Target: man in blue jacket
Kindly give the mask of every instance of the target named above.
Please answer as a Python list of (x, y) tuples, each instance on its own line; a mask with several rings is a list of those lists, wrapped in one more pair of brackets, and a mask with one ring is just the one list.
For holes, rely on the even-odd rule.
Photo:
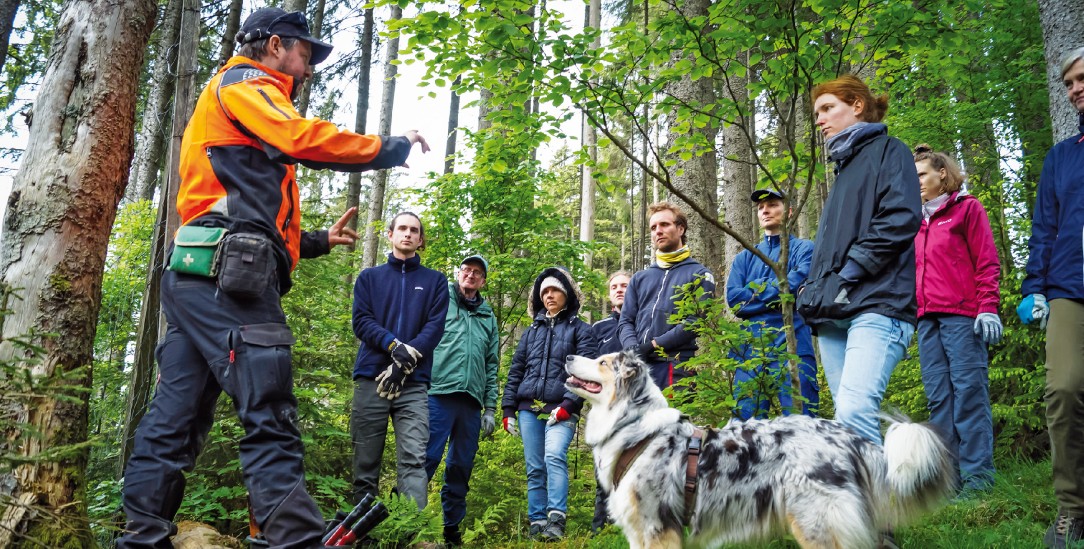
[[(729, 307), (737, 307), (736, 315), (745, 321), (753, 337), (760, 341), (763, 329), (776, 331), (769, 344), (773, 348), (786, 347), (777, 275), (767, 264), (747, 249), (735, 256), (728, 279), (726, 295)], [(750, 344), (744, 344), (731, 355), (750, 364), (735, 371), (735, 393), (738, 403), (735, 413), (738, 419), (765, 418), (770, 406), (763, 381), (770, 387), (778, 386), (779, 402), (784, 414), (789, 414), (792, 407), (790, 375), (786, 363)], [(785, 203), (783, 194), (770, 189), (753, 191), (751, 199), (757, 206), (759, 224), (766, 234), (757, 249), (777, 263), (780, 259)], [(795, 311), (793, 321), (797, 344), (803, 412), (813, 417), (819, 403), (815, 358), (811, 330)], [(787, 280), (792, 295), (808, 276), (813, 249), (813, 242), (792, 236), (788, 240)]]
[(449, 303), (447, 279), (440, 273), (422, 266), (417, 252), (424, 249), (425, 237), (420, 220), (414, 213), (404, 212), (395, 216), (389, 225), (388, 235), (392, 248), (386, 264), (362, 270), (355, 282), (352, 327), (360, 343), (353, 374), (355, 384), (351, 417), (351, 430), (354, 448), (353, 484), (355, 501), (359, 501), (367, 492), (377, 496), (381, 461), (385, 444), (389, 415), (395, 429), (397, 453), (397, 491), (414, 499), (420, 510), (427, 502), (426, 448), (429, 435), (428, 391), (435, 349), (443, 336)]
[[(608, 317), (602, 319), (592, 325), (592, 330), (599, 347), (599, 355), (620, 352), (623, 348), (618, 332), (618, 327), (625, 298), (626, 291), (631, 278), (625, 270), (619, 270), (610, 275), (607, 282), (609, 300), (612, 308), (611, 313)], [(596, 495), (594, 513), (591, 526), (592, 532), (596, 533), (610, 523), (607, 508), (608, 495), (602, 488), (601, 484), (596, 482)]]
[(696, 281), (709, 297), (714, 292), (715, 284), (712, 273), (704, 266), (692, 258), (686, 239), (688, 223), (685, 214), (676, 206), (667, 202), (661, 202), (649, 206), (649, 227), (653, 244), (655, 261), (646, 268), (634, 274), (626, 290), (624, 304), (618, 328), (622, 347), (635, 349), (641, 358), (649, 364), (652, 378), (661, 389), (690, 374), (677, 366), (696, 353), (696, 333), (686, 329), (684, 322), (671, 324), (669, 318), (675, 312), (677, 295), (683, 286)]
[(1025, 297), (1016, 311), (1025, 324), (1039, 319), (1041, 328), (1046, 327), (1046, 399), (1048, 432), (1051, 440), (1054, 489), (1059, 508), (1057, 517), (1046, 533), (1043, 543), (1048, 547), (1064, 548), (1084, 539), (1084, 397), (1084, 310), (1084, 194), (1081, 190), (1084, 186), (1084, 46), (1068, 52), (1061, 65), (1062, 79), (1070, 101), (1080, 114), (1080, 133), (1054, 145), (1045, 159), (1037, 192), (1025, 279), (1020, 288)]
[(447, 447), (447, 454), (441, 498), (444, 517), (444, 537), (446, 547), (462, 546), (463, 541), (459, 526), (466, 514), (466, 495), (479, 443), (479, 435), (490, 437), (495, 427), (495, 412), (497, 404), (497, 385), (499, 333), (496, 318), (491, 307), (479, 293), (488, 276), (488, 263), (481, 255), (470, 255), (462, 261), (455, 283), (449, 284), (449, 303), (444, 336), (434, 352), (432, 379), (428, 396), (430, 434), (426, 458), (426, 476), (432, 480)]

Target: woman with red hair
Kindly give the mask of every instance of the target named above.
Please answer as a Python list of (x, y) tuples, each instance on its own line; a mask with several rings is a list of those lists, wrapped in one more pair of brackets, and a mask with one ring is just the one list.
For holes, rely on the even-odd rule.
[(817, 125), (821, 128), (830, 159), (835, 165), (836, 180), (826, 200), (818, 227), (809, 276), (798, 294), (798, 310), (818, 336), (823, 369), (835, 404), (836, 418), (876, 444), (882, 443), (879, 419), (880, 406), (890, 376), (907, 349), (916, 326), (915, 263), (914, 241), (921, 221), (919, 181), (910, 149), (900, 141), (887, 135), (887, 127), (881, 122), (889, 104), (886, 96), (874, 97), (866, 83), (849, 74), (814, 87), (812, 94)]

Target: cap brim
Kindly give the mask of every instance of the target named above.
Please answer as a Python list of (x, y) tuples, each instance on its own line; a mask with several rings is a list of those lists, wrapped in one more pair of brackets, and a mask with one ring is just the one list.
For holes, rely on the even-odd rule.
[(753, 192), (750, 196), (751, 202), (759, 202), (768, 198), (784, 199), (779, 193), (769, 189), (761, 189)]
[(329, 56), (333, 49), (332, 45), (312, 37), (299, 37), (299, 38), (308, 42), (311, 44), (312, 52), (310, 60), (310, 65), (316, 65), (326, 60)]

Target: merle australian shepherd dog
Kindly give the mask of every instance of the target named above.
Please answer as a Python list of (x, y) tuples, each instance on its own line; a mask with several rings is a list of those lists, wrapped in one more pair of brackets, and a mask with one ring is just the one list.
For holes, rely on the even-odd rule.
[(873, 444), (838, 422), (797, 415), (770, 420), (732, 421), (724, 427), (695, 433), (701, 437), (695, 477), (689, 476), (689, 449), (696, 427), (671, 406), (650, 377), (647, 366), (630, 351), (597, 358), (568, 357), (568, 388), (592, 404), (586, 416), (585, 441), (592, 447), (598, 479), (610, 494), (608, 512), (625, 534), (632, 549), (682, 547), (684, 526), (688, 526), (691, 545), (712, 547), (723, 543), (762, 540), (790, 532), (803, 548), (874, 548), (880, 531), (891, 529), (935, 508), (954, 492), (955, 477), (946, 447), (929, 427), (891, 418), (883, 447)]

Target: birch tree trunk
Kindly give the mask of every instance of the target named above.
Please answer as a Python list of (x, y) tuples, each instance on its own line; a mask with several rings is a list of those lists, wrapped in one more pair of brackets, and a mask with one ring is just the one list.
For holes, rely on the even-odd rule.
[[(389, 175), (389, 170), (380, 170), (375, 174), (370, 200), (367, 222), (365, 228), (365, 239), (363, 253), (363, 268), (373, 267), (376, 263), (377, 246), (381, 233), (381, 224), (384, 205), (384, 197)], [(399, 42), (398, 35), (388, 40), (386, 44), (385, 61), (385, 71), (382, 95), (381, 117), (378, 131), (379, 135), (390, 135), (394, 101), (397, 66), (394, 62), (397, 58)], [(402, 10), (398, 5), (392, 4), (390, 21), (396, 21), (402, 18)]]
[[(26, 372), (37, 377), (71, 373), (74, 386), (89, 388), (95, 325), (100, 306), (103, 270), (110, 231), (129, 176), (138, 85), (145, 49), (155, 22), (157, 7), (153, 0), (71, 0), (60, 18), (34, 110), (35, 114), (21, 168), (15, 178), (4, 221), (3, 241), (0, 245), (0, 278), (7, 287), (21, 288), (22, 299), (10, 304), (11, 314), (3, 320), (3, 339), (36, 331), (54, 336), (35, 336), (44, 350), (44, 360)], [(7, 433), (0, 443), (0, 451), (27, 460), (0, 479), (2, 493), (9, 503), (0, 518), (0, 548), (31, 540), (43, 547), (88, 547), (93, 545), (86, 514), (86, 447), (88, 409), (86, 392), (73, 399), (59, 399), (52, 395), (34, 399), (33, 404), (16, 411), (36, 435), (16, 438)], [(8, 342), (0, 346), (0, 357), (11, 360), (15, 351)], [(64, 447), (70, 449), (51, 458), (42, 454)], [(33, 505), (43, 512), (29, 512)]]
[(461, 83), (461, 78), (457, 76), (452, 85), (452, 89), (450, 99), (446, 142), (444, 174), (450, 174), (454, 172), (455, 157), (457, 150), (457, 138), (459, 122), (460, 98), (455, 90)]
[[(707, 214), (718, 217), (717, 180), (718, 166), (714, 147), (694, 155), (690, 160), (683, 160), (679, 155), (671, 158), (677, 162), (671, 170), (673, 186), (701, 205)], [(687, 240), (695, 258), (717, 274), (723, 272), (722, 249), (721, 244), (722, 234), (713, 224), (692, 212), (692, 208), (686, 206), (675, 198), (676, 203), (681, 204), (689, 217)], [(703, 77), (695, 81), (688, 77), (669, 87), (667, 92), (677, 100), (694, 108), (708, 108), (716, 102), (712, 78)], [(687, 21), (708, 17), (709, 0), (689, 0), (678, 8)], [(701, 128), (690, 126), (689, 132), (701, 134), (705, 144), (713, 146), (719, 127), (710, 123)], [(669, 150), (676, 139), (682, 137), (674, 130), (675, 116), (671, 115), (667, 121), (669, 136), (665, 150)], [(691, 32), (700, 32), (697, 28)]]
[(1084, 29), (1084, 0), (1038, 0), (1043, 33), (1044, 49), (1046, 59), (1048, 91), (1050, 102), (1050, 115), (1055, 143), (1076, 134), (1078, 130), (1078, 113), (1069, 103), (1061, 77), (1060, 60), (1065, 54), (1084, 43), (1081, 39), (1081, 29)]
[[(357, 99), (354, 132), (361, 134), (366, 134), (367, 116), (369, 104), (374, 26), (374, 17), (373, 8), (367, 8), (364, 12), (361, 36), (361, 50), (359, 58), (358, 95)], [(351, 172), (348, 177), (346, 193), (346, 208), (359, 207), (361, 191), (361, 172)], [(349, 222), (350, 228), (356, 231), (358, 227), (358, 216), (354, 216)], [(353, 243), (347, 246), (351, 252), (355, 251), (356, 247)]]
[(142, 115), (142, 126), (138, 139), (130, 182), (126, 194), (126, 200), (133, 202), (139, 200), (152, 200), (166, 149), (168, 121), (170, 120), (171, 101), (175, 90), (175, 78), (171, 76), (172, 60), (176, 60), (179, 53), (175, 47), (177, 43), (182, 9), (182, 0), (169, 0), (163, 19), (157, 47), (158, 56), (156, 60), (152, 78), (150, 96)]

